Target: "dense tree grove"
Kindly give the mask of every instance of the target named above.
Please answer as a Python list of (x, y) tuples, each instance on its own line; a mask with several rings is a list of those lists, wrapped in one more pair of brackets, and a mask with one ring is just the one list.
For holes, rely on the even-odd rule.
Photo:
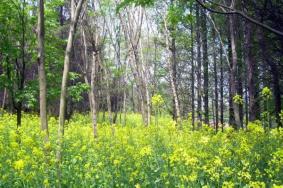
[[(99, 129), (102, 122), (109, 126), (113, 135), (117, 126), (126, 126), (132, 113), (140, 114), (142, 118), (140, 122), (145, 128), (161, 125), (158, 119), (164, 116), (172, 116), (173, 124), (180, 130), (188, 128), (193, 131), (201, 130), (205, 127), (213, 128), (215, 132), (223, 132), (231, 127), (236, 131), (248, 130), (250, 123), (261, 124), (266, 133), (275, 128), (279, 131), (283, 123), (283, 2), (279, 0), (104, 0), (0, 0), (0, 120), (6, 113), (15, 115), (16, 119), (14, 129), (20, 132), (25, 114), (38, 114), (40, 119), (38, 127), (43, 131), (45, 144), (54, 141), (56, 145), (57, 183), (61, 187), (64, 174), (60, 167), (64, 164), (62, 154), (65, 130), (74, 115), (80, 113), (90, 116), (93, 140), (100, 139)], [(56, 140), (51, 139), (48, 121), (52, 117), (58, 118)]]

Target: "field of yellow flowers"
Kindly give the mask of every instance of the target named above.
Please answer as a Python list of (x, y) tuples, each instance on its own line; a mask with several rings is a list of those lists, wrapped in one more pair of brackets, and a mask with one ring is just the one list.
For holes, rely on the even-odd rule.
[[(66, 126), (63, 144), (63, 156), (61, 169), (62, 173), (62, 187), (257, 187), (282, 187), (283, 183), (283, 130), (273, 130), (265, 133), (258, 123), (250, 124), (247, 131), (234, 131), (228, 127), (224, 132), (215, 133), (211, 128), (205, 126), (197, 131), (191, 131), (189, 124), (184, 123), (182, 129), (176, 128), (174, 122), (167, 117), (161, 117), (158, 126), (145, 127), (141, 125), (141, 118), (135, 114), (128, 114), (127, 126), (115, 125), (113, 132), (107, 123), (100, 123), (98, 127), (98, 138), (94, 141), (91, 125), (88, 116), (76, 114)], [(44, 137), (39, 128), (39, 119), (37, 115), (24, 114), (22, 127), (16, 130), (16, 116), (5, 113), (0, 116), (0, 187), (57, 187), (56, 142), (57, 121), (54, 117), (49, 119), (50, 135), (50, 143), (44, 143)]]

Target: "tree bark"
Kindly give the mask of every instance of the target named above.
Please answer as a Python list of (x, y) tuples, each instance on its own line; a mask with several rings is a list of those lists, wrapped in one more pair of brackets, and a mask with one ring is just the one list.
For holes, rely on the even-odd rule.
[(206, 10), (204, 9), (202, 9), (201, 19), (202, 35), (202, 43), (203, 49), (202, 54), (203, 62), (203, 66), (204, 80), (203, 84), (204, 98), (203, 96), (204, 104), (204, 122), (207, 124), (209, 124), (209, 103), (208, 88), (209, 90), (208, 81), (208, 52), (207, 39), (207, 35)]
[(176, 66), (177, 68), (176, 52), (175, 39), (176, 38), (172, 37), (171, 42), (171, 47), (168, 47), (170, 52), (170, 62), (169, 66), (170, 78), (172, 93), (173, 94), (174, 114), (175, 117), (174, 117), (177, 122), (178, 123), (180, 119), (180, 110), (178, 97), (177, 90), (177, 73)]
[(197, 111), (198, 123), (198, 127), (201, 127), (202, 123), (202, 92), (201, 75), (201, 68), (202, 64), (201, 59), (201, 43), (200, 26), (200, 16), (199, 5), (196, 5), (196, 34), (197, 52)]
[(57, 163), (57, 169), (58, 187), (61, 187), (61, 166), (60, 168), (61, 162), (61, 158), (62, 158), (61, 154), (62, 140), (64, 132), (65, 114), (66, 105), (67, 87), (68, 78), (70, 63), (70, 58), (73, 45), (73, 41), (75, 36), (77, 24), (84, 0), (80, 0), (77, 5), (76, 9), (70, 11), (74, 11), (74, 17), (71, 18), (71, 22), (68, 39), (66, 49), (65, 51), (64, 64), (63, 74), (61, 88), (60, 103), (59, 112), (59, 116), (58, 137), (58, 147), (56, 155)]
[(241, 128), (240, 109), (239, 106), (233, 99), (233, 97), (237, 95), (237, 76), (236, 74), (238, 61), (237, 56), (236, 46), (235, 35), (235, 28), (234, 23), (235, 25), (234, 19), (234, 15), (229, 15), (229, 28), (230, 32), (231, 50), (231, 67), (230, 74), (231, 80), (230, 78), (231, 91), (232, 103), (235, 121), (235, 125), (234, 128), (239, 129)]
[(251, 33), (252, 31), (252, 27), (250, 23), (248, 22), (246, 22), (244, 26), (244, 42), (245, 56), (244, 56), (247, 68), (247, 73), (248, 71), (247, 78), (248, 91), (249, 101), (249, 107), (248, 111), (249, 117), (249, 121), (255, 121), (256, 119), (256, 110), (257, 112), (256, 105), (256, 100), (254, 76), (255, 72), (255, 61), (253, 57), (252, 50), (252, 37)]
[(7, 94), (7, 90), (5, 86), (3, 94), (3, 98), (1, 108), (4, 109), (5, 107)]
[(95, 51), (94, 51), (92, 55), (91, 76), (90, 85), (90, 89), (89, 93), (91, 101), (90, 101), (92, 109), (91, 110), (92, 119), (93, 133), (94, 138), (96, 138), (98, 136), (97, 131), (97, 109), (96, 92), (97, 94), (96, 87), (96, 74), (97, 64), (96, 64), (98, 56)]
[(223, 68), (223, 56), (222, 58), (223, 53), (223, 49), (221, 43), (220, 45), (220, 120), (221, 124), (222, 132), (224, 131), (224, 76), (223, 71), (224, 73)]
[(46, 87), (46, 77), (45, 70), (44, 55), (45, 57), (44, 48), (44, 34), (45, 30), (44, 25), (44, 0), (39, 0), (39, 6), (38, 25), (38, 71), (39, 77), (40, 97), (40, 114), (41, 130), (46, 132), (46, 139), (48, 139), (48, 135), (49, 135), (48, 131), (47, 112), (46, 105), (47, 107), (46, 98), (46, 92), (47, 94)]
[(107, 67), (104, 67), (104, 71), (106, 82), (106, 98), (107, 104), (108, 116), (110, 125), (112, 125), (113, 121), (112, 120), (112, 115), (111, 100), (110, 87), (109, 80), (109, 78), (110, 80), (108, 71)]
[(194, 131), (195, 128), (195, 73), (194, 56), (194, 40), (193, 31), (194, 33), (193, 27), (193, 23), (191, 23), (191, 90), (192, 94), (191, 92), (192, 97), (191, 101), (192, 109), (192, 123), (191, 121), (192, 125)]
[(279, 74), (277, 66), (270, 58), (269, 50), (266, 46), (264, 31), (261, 29), (259, 34), (260, 40), (260, 45), (262, 56), (263, 63), (267, 63), (269, 65), (272, 78), (273, 96), (275, 108), (275, 113), (276, 121), (278, 125), (277, 127), (281, 127), (283, 126), (279, 115), (281, 111), (281, 102), (282, 104), (281, 97), (281, 90), (279, 80)]
[(215, 43), (216, 45), (216, 41), (215, 30), (212, 30), (213, 46), (213, 53), (214, 69), (214, 88), (215, 104), (215, 129), (217, 133), (218, 129), (219, 119), (218, 113), (219, 115), (218, 102), (218, 80), (217, 67), (216, 50), (217, 49)]
[[(58, 135), (62, 135), (63, 135), (64, 131), (65, 113), (66, 100), (67, 90), (67, 86), (68, 78), (70, 63), (70, 58), (73, 45), (73, 42), (76, 31), (76, 28), (77, 24), (84, 0), (80, 0), (77, 5), (76, 9), (75, 10), (74, 16), (71, 20), (70, 30), (69, 31), (69, 35), (65, 52), (64, 65), (62, 81), (61, 88), (60, 105), (59, 120)], [(60, 139), (61, 136), (59, 136)]]

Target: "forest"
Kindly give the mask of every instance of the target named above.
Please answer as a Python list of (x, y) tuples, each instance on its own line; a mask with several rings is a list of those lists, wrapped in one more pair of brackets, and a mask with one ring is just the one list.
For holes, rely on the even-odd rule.
[(13, 0), (0, 0), (0, 187), (161, 187), (232, 188), (236, 187), (255, 188), (283, 188), (283, 5), (283, 0)]

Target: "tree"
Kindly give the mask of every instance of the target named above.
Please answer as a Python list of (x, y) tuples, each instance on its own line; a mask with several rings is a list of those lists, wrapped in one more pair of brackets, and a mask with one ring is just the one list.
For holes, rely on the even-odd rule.
[[(64, 130), (65, 116), (66, 100), (67, 90), (67, 84), (69, 71), (70, 63), (70, 58), (73, 45), (73, 41), (75, 36), (77, 24), (84, 0), (79, 0), (78, 5), (77, 3), (76, 9), (73, 5), (71, 11), (73, 16), (71, 18), (71, 22), (69, 31), (69, 35), (65, 52), (64, 65), (62, 81), (61, 88), (60, 104), (59, 121), (58, 134), (61, 135), (63, 135)], [(60, 139), (61, 136), (59, 136)], [(73, 1), (75, 0), (71, 0)]]
[[(68, 77), (70, 65), (70, 58), (72, 50), (74, 38), (75, 36), (77, 24), (80, 14), (84, 0), (79, 0), (79, 1), (76, 7), (74, 6), (71, 7), (71, 20), (69, 32), (69, 35), (65, 52), (64, 65), (62, 81), (61, 87), (60, 104), (59, 118), (58, 135), (58, 147), (56, 155), (58, 165), (57, 170), (58, 170), (57, 174), (58, 178), (58, 186), (61, 187), (61, 172), (60, 168), (61, 158), (61, 154), (62, 140), (64, 132), (65, 115), (66, 105), (67, 87)], [(74, 5), (74, 0), (72, 0), (72, 5)]]
[(49, 134), (48, 131), (47, 116), (46, 99), (46, 77), (45, 72), (44, 53), (44, 0), (39, 0), (38, 4), (39, 6), (38, 25), (38, 70), (39, 76), (40, 96), (40, 113), (41, 129), (44, 131), (46, 131), (47, 139)]
[(208, 72), (208, 53), (207, 34), (207, 27), (206, 10), (204, 9), (202, 9), (201, 14), (201, 30), (202, 48), (203, 72), (203, 88), (204, 94), (203, 98), (204, 106), (204, 122), (207, 124), (209, 124), (209, 97), (208, 93), (209, 89), (208, 82), (209, 77)]

